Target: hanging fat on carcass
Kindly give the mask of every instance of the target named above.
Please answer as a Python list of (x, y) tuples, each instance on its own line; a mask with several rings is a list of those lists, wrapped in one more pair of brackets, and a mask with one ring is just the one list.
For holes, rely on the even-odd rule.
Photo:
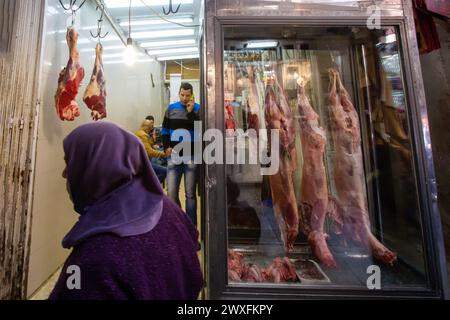
[(69, 49), (69, 60), (66, 67), (60, 72), (58, 80), (58, 86), (55, 95), (55, 105), (58, 116), (61, 120), (72, 121), (80, 115), (79, 106), (75, 100), (81, 83), (85, 74), (84, 68), (80, 64), (79, 53), (77, 48), (78, 34), (74, 27), (69, 27), (66, 34), (66, 38)]
[[(269, 180), (275, 216), (280, 230), (282, 240), (287, 251), (291, 251), (298, 234), (299, 226), (299, 217), (294, 190), (293, 176), (297, 166), (297, 159), (295, 145), (295, 129), (293, 115), (283, 91), (278, 83), (277, 95), (275, 92), (274, 85), (274, 80), (269, 80), (266, 88), (265, 103), (265, 117), (266, 127), (269, 131), (268, 138), (268, 144), (269, 152), (279, 152), (279, 170), (273, 175), (269, 175)], [(273, 129), (279, 131), (279, 149), (275, 150), (272, 145), (272, 136), (269, 132)]]
[(334, 181), (336, 188), (338, 200), (338, 209), (343, 220), (343, 228), (344, 234), (350, 238), (355, 244), (369, 246), (374, 256), (374, 257), (388, 265), (393, 265), (397, 258), (396, 254), (387, 248), (372, 234), (371, 229), (367, 205), (361, 144), (360, 124), (357, 112), (351, 101), (349, 94), (343, 85), (338, 71), (334, 69), (329, 69), (330, 85), (329, 95), (331, 106), (331, 114), (335, 154), (334, 155)]
[(104, 76), (104, 72), (102, 58), (103, 50), (102, 46), (99, 42), (96, 47), (96, 58), (92, 75), (89, 84), (86, 89), (83, 100), (91, 111), (91, 115), (92, 119), (96, 121), (104, 118), (107, 116), (106, 107), (106, 88)]
[(332, 211), (334, 203), (330, 203), (324, 161), (324, 154), (327, 141), (325, 132), (319, 123), (319, 116), (312, 107), (306, 94), (305, 89), (307, 79), (302, 76), (297, 80), (298, 88), (298, 106), (300, 131), (303, 159), (302, 177), (301, 184), (299, 211), (302, 218), (302, 226), (303, 232), (308, 238), (308, 242), (314, 254), (322, 263), (328, 267), (336, 267), (336, 263), (329, 249), (326, 241), (328, 237), (324, 230), (325, 219), (328, 213)]

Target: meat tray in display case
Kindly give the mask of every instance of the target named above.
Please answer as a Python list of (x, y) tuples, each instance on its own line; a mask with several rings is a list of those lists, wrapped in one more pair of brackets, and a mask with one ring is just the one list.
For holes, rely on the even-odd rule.
[(436, 191), (426, 110), (410, 3), (399, 0), (378, 1), (376, 9), (381, 18), (378, 27), (369, 26), (369, 1), (326, 1), (306, 0), (278, 2), (223, 0), (206, 2), (205, 72), (206, 96), (205, 128), (223, 128), (226, 164), (206, 164), (206, 172), (207, 266), (208, 292), (211, 298), (282, 297), (428, 297), (443, 298), (448, 292), (442, 234), (436, 200)]

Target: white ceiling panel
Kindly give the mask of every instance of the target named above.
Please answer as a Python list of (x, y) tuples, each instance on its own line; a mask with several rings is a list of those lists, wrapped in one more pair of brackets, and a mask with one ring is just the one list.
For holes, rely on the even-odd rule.
[(192, 47), (198, 48), (198, 40), (201, 33), (200, 26), (203, 22), (203, 0), (131, 0), (131, 8), (130, 5), (130, 0), (103, 0), (109, 15), (114, 21), (119, 30), (122, 31), (125, 38), (129, 36), (130, 29), (134, 45), (137, 47), (138, 51), (150, 53), (151, 57), (161, 61), (160, 56), (160, 52), (164, 53), (164, 59), (171, 55), (177, 57), (186, 55), (180, 53), (186, 52), (189, 56), (198, 55), (199, 51), (193, 52)]

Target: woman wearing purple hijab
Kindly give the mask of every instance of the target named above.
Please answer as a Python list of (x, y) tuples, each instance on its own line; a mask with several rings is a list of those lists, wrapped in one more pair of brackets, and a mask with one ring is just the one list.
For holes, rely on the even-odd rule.
[(80, 214), (79, 220), (61, 242), (64, 248), (74, 248), (66, 262), (50, 299), (175, 299), (179, 300), (196, 299), (203, 285), (203, 279), (196, 251), (198, 232), (187, 216), (170, 200), (164, 194), (160, 184), (151, 166), (143, 146), (135, 136), (111, 123), (104, 122), (81, 125), (66, 137), (63, 143), (65, 155), (66, 168), (63, 174), (67, 180), (68, 191), (74, 204), (75, 211)]

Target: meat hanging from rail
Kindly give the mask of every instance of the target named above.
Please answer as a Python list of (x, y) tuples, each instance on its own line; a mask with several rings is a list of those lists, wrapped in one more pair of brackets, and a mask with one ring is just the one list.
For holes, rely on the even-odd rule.
[(300, 133), (303, 158), (303, 162), (300, 198), (300, 206), (299, 211), (302, 218), (302, 228), (304, 233), (308, 238), (308, 242), (314, 254), (322, 263), (328, 267), (336, 267), (336, 263), (329, 249), (326, 241), (328, 237), (324, 230), (324, 225), (329, 202), (328, 191), (324, 161), (325, 146), (327, 141), (325, 132), (319, 123), (319, 116), (311, 106), (305, 91), (306, 79), (301, 76), (297, 79), (298, 89), (298, 104)]
[(293, 115), (283, 91), (277, 82), (278, 92), (278, 100), (274, 87), (274, 80), (269, 80), (266, 88), (265, 103), (265, 115), (266, 127), (269, 131), (274, 129), (279, 131), (279, 148), (275, 149), (273, 143), (271, 134), (268, 135), (268, 145), (270, 153), (279, 152), (279, 169), (277, 173), (269, 176), (269, 180), (275, 216), (278, 224), (284, 246), (287, 251), (291, 251), (298, 234), (299, 226), (299, 216), (294, 189), (293, 176), (297, 166), (297, 160), (295, 144), (295, 128)]
[(334, 157), (334, 180), (336, 188), (338, 201), (338, 205), (343, 221), (343, 230), (345, 235), (349, 237), (354, 243), (368, 246), (371, 250), (375, 258), (383, 262), (388, 265), (393, 265), (397, 258), (397, 255), (388, 249), (372, 234), (370, 224), (366, 196), (359, 120), (356, 110), (351, 101), (350, 96), (343, 85), (338, 71), (333, 68), (329, 70), (330, 84), (329, 96), (331, 105), (331, 113), (335, 154)]
[(78, 104), (75, 100), (81, 83), (85, 74), (84, 68), (80, 65), (79, 53), (77, 48), (78, 34), (73, 26), (67, 29), (66, 38), (69, 48), (69, 60), (66, 67), (60, 72), (58, 80), (58, 86), (55, 95), (55, 105), (58, 116), (61, 120), (72, 121), (81, 114)]
[(107, 116), (106, 107), (106, 88), (102, 58), (103, 50), (102, 46), (99, 42), (96, 46), (96, 57), (93, 72), (91, 77), (90, 82), (86, 89), (83, 100), (91, 111), (91, 115), (92, 119), (96, 121), (104, 118)]

